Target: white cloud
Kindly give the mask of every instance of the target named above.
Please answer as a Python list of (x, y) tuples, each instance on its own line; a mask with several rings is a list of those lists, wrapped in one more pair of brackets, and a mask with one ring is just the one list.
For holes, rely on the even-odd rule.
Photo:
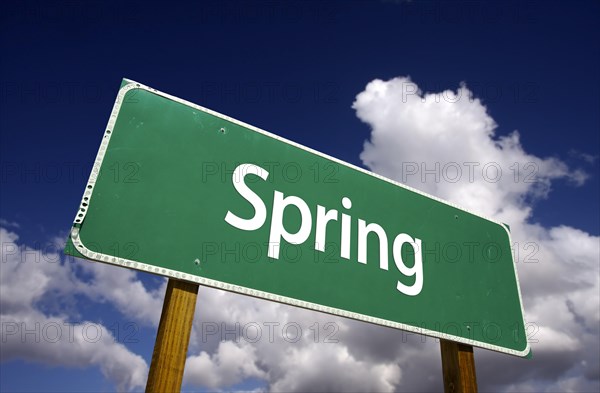
[(145, 386), (148, 369), (146, 362), (142, 357), (131, 352), (123, 345), (117, 342), (108, 329), (102, 325), (88, 321), (73, 323), (62, 317), (55, 317), (47, 316), (35, 310), (28, 310), (13, 314), (1, 314), (0, 319), (2, 326), (2, 348), (0, 359), (3, 363), (12, 359), (22, 359), (52, 366), (64, 366), (74, 368), (81, 368), (95, 366), (99, 367), (104, 376), (116, 384), (117, 390), (122, 391)]
[(283, 391), (314, 392), (330, 391), (363, 392), (373, 391), (380, 392), (393, 392), (395, 385), (401, 380), (401, 370), (397, 364), (391, 363), (384, 364), (373, 362), (360, 361), (351, 355), (346, 347), (342, 345), (323, 345), (316, 342), (297, 349), (293, 348), (287, 352), (281, 367), (284, 371), (281, 377), (272, 383), (271, 390), (277, 392)]
[(571, 149), (569, 152), (569, 155), (574, 158), (582, 160), (586, 163), (592, 165), (599, 159), (599, 155), (595, 155), (579, 151), (575, 149)]
[(224, 341), (219, 344), (217, 351), (211, 356), (203, 351), (197, 356), (192, 356), (187, 359), (184, 381), (196, 385), (204, 386), (209, 388), (226, 387), (232, 386), (240, 382), (245, 378), (251, 377), (265, 379), (266, 373), (258, 367), (255, 348), (247, 344), (241, 343), (235, 343), (231, 341)]
[[(214, 389), (226, 389), (248, 377), (264, 380), (270, 391), (393, 391), (401, 376), (400, 370), (395, 363), (395, 355), (382, 356), (362, 350), (368, 342), (361, 334), (365, 329), (373, 329), (373, 326), (324, 314), (204, 287), (200, 287), (192, 336), (186, 368), (184, 382), (188, 387), (199, 386)], [(369, 330), (373, 337), (386, 333), (386, 337), (399, 342), (401, 332), (394, 329)], [(225, 354), (235, 355), (228, 365), (224, 362)], [(362, 349), (356, 352), (352, 351), (354, 347)], [(390, 348), (389, 342), (382, 345)]]
[(137, 321), (157, 327), (159, 321), (165, 292), (168, 280), (164, 279), (159, 287), (154, 290), (148, 290), (138, 278), (135, 271), (93, 262), (89, 263), (83, 261), (82, 268), (86, 273), (91, 274), (92, 278), (89, 283), (82, 284), (85, 288), (84, 295), (99, 301), (105, 301), (114, 305), (122, 314), (133, 318)]
[[(55, 251), (33, 249), (18, 243), (18, 235), (0, 227), (1, 260), (0, 265), (0, 318), (2, 329), (2, 350), (0, 356), (2, 362), (19, 359), (55, 366), (59, 365), (73, 368), (98, 367), (108, 380), (113, 381), (119, 391), (129, 390), (145, 386), (148, 367), (143, 357), (131, 352), (114, 338), (109, 328), (92, 321), (72, 321), (80, 319), (76, 311), (69, 306), (69, 300), (75, 293), (92, 297), (96, 296), (95, 286), (102, 287), (106, 293), (112, 292), (114, 279), (107, 279), (108, 273), (103, 273), (102, 268), (91, 268), (92, 287), (79, 278), (74, 270), (86, 261), (67, 262)], [(140, 293), (140, 283), (125, 273), (125, 282), (134, 289), (127, 295), (132, 306), (122, 307), (125, 311), (146, 306), (145, 300), (152, 295)], [(119, 301), (115, 301), (116, 307), (124, 305)], [(143, 320), (147, 317), (137, 312)]]
[(20, 228), (20, 225), (16, 222), (9, 221), (5, 219), (1, 218), (0, 219), (0, 226), (2, 226), (6, 228)]
[(583, 172), (570, 170), (562, 161), (554, 158), (540, 158), (524, 152), (517, 130), (506, 136), (495, 137), (496, 123), (487, 112), (486, 107), (463, 85), (455, 91), (448, 90), (437, 94), (424, 94), (409, 78), (397, 78), (387, 81), (375, 80), (369, 83), (364, 91), (357, 96), (353, 105), (358, 117), (372, 128), (370, 141), (366, 142), (361, 157), (365, 165), (375, 172), (451, 201), (458, 201), (462, 206), (484, 214), (512, 221), (521, 220), (531, 214), (526, 203), (528, 197), (546, 197), (550, 189), (551, 181), (560, 178), (566, 179), (576, 184), (582, 184), (587, 176)]
[[(531, 340), (538, 340), (532, 344), (535, 359), (524, 361), (479, 350), (480, 385), (498, 390), (524, 390), (569, 389), (573, 386), (599, 389), (598, 367), (600, 311), (599, 280), (600, 238), (569, 226), (546, 228), (530, 222), (533, 210), (531, 200), (548, 197), (553, 180), (563, 179), (575, 185), (582, 185), (588, 176), (580, 170), (573, 170), (557, 158), (541, 158), (526, 152), (516, 131), (504, 136), (496, 136), (496, 124), (483, 104), (463, 84), (455, 91), (448, 90), (437, 94), (424, 94), (409, 78), (396, 78), (388, 81), (374, 80), (357, 97), (353, 106), (359, 118), (371, 127), (371, 139), (365, 143), (361, 158), (371, 170), (462, 206), (509, 224), (517, 249), (517, 264)], [(493, 370), (485, 365), (487, 361), (496, 363)], [(501, 362), (503, 373), (496, 373)], [(535, 383), (525, 381), (535, 378)]]

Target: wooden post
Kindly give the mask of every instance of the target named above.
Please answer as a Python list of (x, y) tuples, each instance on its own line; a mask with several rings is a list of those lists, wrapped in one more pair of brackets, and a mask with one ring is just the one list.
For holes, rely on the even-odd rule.
[(443, 375), (444, 389), (445, 393), (477, 393), (477, 386), (475, 368), (473, 353), (473, 346), (466, 345), (442, 339), (440, 343), (441, 351)]
[(146, 387), (146, 393), (171, 392), (180, 392), (183, 374), (191, 330), (198, 290), (198, 284), (169, 279), (164, 301)]

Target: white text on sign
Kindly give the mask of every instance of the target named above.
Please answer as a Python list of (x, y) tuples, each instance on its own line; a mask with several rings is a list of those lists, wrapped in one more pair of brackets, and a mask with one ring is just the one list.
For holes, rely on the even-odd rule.
[[(311, 234), (313, 226), (312, 214), (309, 207), (303, 199), (297, 196), (285, 196), (280, 191), (274, 191), (270, 228), (268, 258), (279, 259), (279, 246), (282, 238), (290, 244), (303, 244)], [(267, 217), (267, 209), (263, 200), (253, 191), (248, 187), (244, 180), (247, 175), (255, 175), (266, 181), (270, 173), (258, 165), (251, 164), (240, 164), (233, 173), (233, 184), (237, 192), (253, 206), (255, 212), (253, 217), (248, 219), (241, 218), (230, 211), (226, 213), (225, 221), (236, 228), (247, 231), (253, 231), (263, 227)], [(397, 268), (404, 276), (416, 278), (414, 284), (409, 286), (397, 281), (397, 290), (406, 295), (415, 296), (421, 292), (423, 285), (423, 269), (421, 240), (404, 233), (399, 233), (395, 238), (392, 245), (392, 255)], [(389, 270), (388, 257), (388, 239), (385, 231), (378, 223), (368, 223), (358, 218), (357, 251), (359, 263), (367, 264), (367, 238), (370, 233), (375, 233), (379, 240), (379, 267), (383, 270)], [(331, 221), (338, 222), (339, 211), (335, 209), (329, 209), (317, 204), (315, 232), (315, 250), (325, 252), (327, 226)], [(340, 258), (350, 259), (351, 237), (351, 216), (345, 213), (341, 213), (341, 222)], [(300, 228), (294, 233), (288, 232), (284, 227), (283, 222), (284, 212), (288, 206), (294, 206), (299, 210), (301, 217)], [(406, 266), (402, 258), (401, 251), (404, 244), (411, 246), (414, 252), (414, 263), (412, 267)], [(342, 197), (342, 206), (347, 210), (351, 209), (352, 203), (348, 197)]]

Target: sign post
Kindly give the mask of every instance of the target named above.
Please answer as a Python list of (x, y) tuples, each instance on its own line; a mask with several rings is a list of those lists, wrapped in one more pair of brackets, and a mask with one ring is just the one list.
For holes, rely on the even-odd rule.
[(446, 340), (441, 340), (440, 344), (442, 363), (444, 393), (477, 393), (477, 385), (474, 359), (472, 346), (458, 343)]
[[(530, 353), (509, 229), (504, 224), (242, 122), (130, 80), (123, 80), (68, 239), (66, 252), (77, 257), (166, 276), (170, 281), (148, 382), (148, 391), (177, 390), (176, 385), (162, 386), (162, 373), (174, 373), (165, 380), (181, 379), (197, 286), (202, 285), (442, 339), (442, 357), (453, 387), (468, 380), (461, 376), (470, 374), (474, 383), (474, 367), (462, 370), (472, 345), (525, 358)], [(176, 346), (172, 335), (183, 338)], [(448, 352), (444, 339), (453, 342)], [(450, 377), (456, 374), (456, 363), (461, 377)]]
[(175, 392), (180, 392), (195, 308), (198, 289), (198, 284), (169, 279), (164, 301), (146, 387), (146, 393)]

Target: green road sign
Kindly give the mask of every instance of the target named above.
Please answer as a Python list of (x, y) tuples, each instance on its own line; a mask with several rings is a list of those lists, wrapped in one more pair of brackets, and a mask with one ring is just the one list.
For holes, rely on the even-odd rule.
[(506, 226), (382, 177), (241, 122), (126, 79), (119, 92), (72, 229), (66, 252), (72, 255), (206, 285), (217, 288), (521, 356), (529, 354), (517, 276), (511, 252), (510, 234)]

